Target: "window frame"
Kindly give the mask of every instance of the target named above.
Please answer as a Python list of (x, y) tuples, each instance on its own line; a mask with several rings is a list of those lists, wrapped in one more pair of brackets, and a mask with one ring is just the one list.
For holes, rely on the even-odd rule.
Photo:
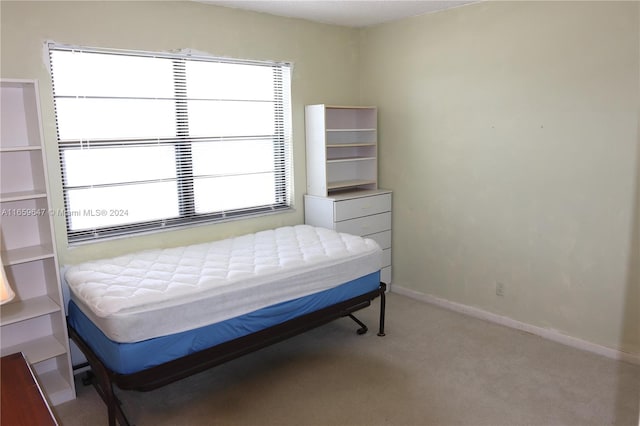
[[(167, 53), (74, 46), (48, 42), (49, 63), (56, 122), (56, 136), (62, 181), (67, 238), (69, 245), (178, 228), (254, 217), (285, 212), (293, 208), (293, 176), (291, 90), (291, 75), (293, 66), (290, 62), (245, 60), (196, 54), (189, 50)], [(72, 229), (73, 216), (83, 212), (74, 211), (69, 200), (69, 191), (74, 188), (67, 184), (67, 174), (64, 154), (66, 150), (82, 148), (87, 146), (106, 147), (134, 147), (144, 142), (123, 138), (111, 140), (83, 141), (61, 140), (59, 131), (57, 101), (60, 96), (56, 95), (52, 54), (57, 51), (163, 58), (184, 64), (188, 61), (200, 61), (269, 67), (274, 71), (273, 83), (274, 97), (274, 135), (265, 135), (264, 140), (273, 142), (273, 177), (275, 203), (201, 213), (195, 212), (195, 205), (192, 144), (212, 139), (222, 139), (232, 141), (234, 137), (215, 135), (204, 137), (191, 136), (178, 119), (175, 127), (176, 135), (164, 143), (174, 146), (176, 158), (176, 182), (178, 194), (178, 216), (140, 222), (100, 226), (84, 229)], [(188, 119), (186, 86), (181, 94), (177, 88), (174, 100), (176, 117), (185, 114)], [(179, 87), (174, 72), (173, 81), (174, 87)], [(238, 139), (252, 140), (250, 135)]]

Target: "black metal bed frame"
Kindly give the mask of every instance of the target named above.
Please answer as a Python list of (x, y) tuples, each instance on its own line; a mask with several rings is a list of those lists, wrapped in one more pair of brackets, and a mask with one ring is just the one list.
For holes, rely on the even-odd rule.
[(130, 426), (119, 401), (114, 392), (114, 385), (124, 390), (150, 391), (200, 372), (281, 341), (330, 322), (338, 318), (348, 316), (359, 325), (358, 334), (365, 334), (368, 330), (367, 326), (355, 317), (353, 313), (370, 305), (375, 298), (380, 297), (380, 311), (378, 336), (384, 336), (386, 284), (381, 282), (379, 288), (347, 300), (304, 315), (274, 326), (144, 370), (129, 374), (122, 374), (114, 372), (104, 365), (97, 355), (88, 345), (72, 326), (68, 325), (69, 337), (74, 340), (87, 359), (91, 369), (87, 374), (86, 384), (92, 383), (107, 406), (109, 425), (115, 426), (117, 420), (121, 426)]

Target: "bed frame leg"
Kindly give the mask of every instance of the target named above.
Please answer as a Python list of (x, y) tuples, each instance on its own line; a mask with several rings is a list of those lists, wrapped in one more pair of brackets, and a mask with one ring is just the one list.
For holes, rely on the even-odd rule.
[(357, 330), (357, 334), (361, 335), (367, 333), (368, 331), (368, 327), (361, 321), (352, 314), (348, 314), (349, 317), (361, 327)]
[[(82, 379), (82, 383), (85, 385), (93, 385), (99, 395), (103, 400), (107, 408), (108, 414), (108, 422), (109, 426), (116, 426), (116, 424), (123, 426), (131, 426), (122, 410), (121, 404), (114, 392), (112, 384), (106, 375), (104, 376), (100, 374), (96, 375), (92, 371), (88, 371)], [(99, 367), (97, 370), (100, 371)]]
[(84, 341), (70, 325), (68, 325), (69, 336), (74, 340), (85, 356), (91, 369), (82, 380), (84, 385), (92, 384), (107, 407), (108, 415), (108, 422), (109, 426), (116, 426), (116, 421), (122, 426), (131, 426), (126, 417), (122, 409), (120, 401), (115, 394), (111, 377), (107, 369), (89, 348)]
[[(86, 379), (90, 380), (98, 393), (105, 403), (108, 413), (108, 422), (109, 426), (116, 426), (116, 423), (122, 426), (130, 426), (130, 425), (122, 409), (120, 401), (114, 393), (113, 386), (107, 375), (97, 374), (99, 375), (93, 374), (88, 372)], [(83, 379), (83, 383), (85, 383), (85, 379)]]
[(379, 329), (378, 336), (385, 336), (384, 327), (385, 329), (385, 321), (386, 299), (385, 293), (386, 289), (386, 284), (381, 282), (380, 287), (380, 310)]
[(86, 386), (92, 385), (93, 383), (93, 378), (94, 376), (91, 370), (85, 372), (81, 380), (83, 385)]

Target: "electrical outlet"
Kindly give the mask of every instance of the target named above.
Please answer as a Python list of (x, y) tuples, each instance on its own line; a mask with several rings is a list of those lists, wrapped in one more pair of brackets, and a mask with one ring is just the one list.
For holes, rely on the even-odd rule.
[(496, 295), (499, 296), (504, 296), (504, 284), (500, 282), (496, 282)]

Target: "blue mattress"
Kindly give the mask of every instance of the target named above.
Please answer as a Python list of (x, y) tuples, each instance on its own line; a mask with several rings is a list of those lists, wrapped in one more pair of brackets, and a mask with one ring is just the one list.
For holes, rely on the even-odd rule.
[(110, 340), (91, 321), (73, 301), (69, 301), (68, 319), (69, 323), (107, 367), (116, 373), (127, 374), (138, 372), (184, 356), (267, 328), (377, 289), (380, 284), (380, 272), (375, 272), (333, 288), (317, 293), (274, 305), (230, 319), (188, 331), (154, 338), (134, 343), (121, 343)]

